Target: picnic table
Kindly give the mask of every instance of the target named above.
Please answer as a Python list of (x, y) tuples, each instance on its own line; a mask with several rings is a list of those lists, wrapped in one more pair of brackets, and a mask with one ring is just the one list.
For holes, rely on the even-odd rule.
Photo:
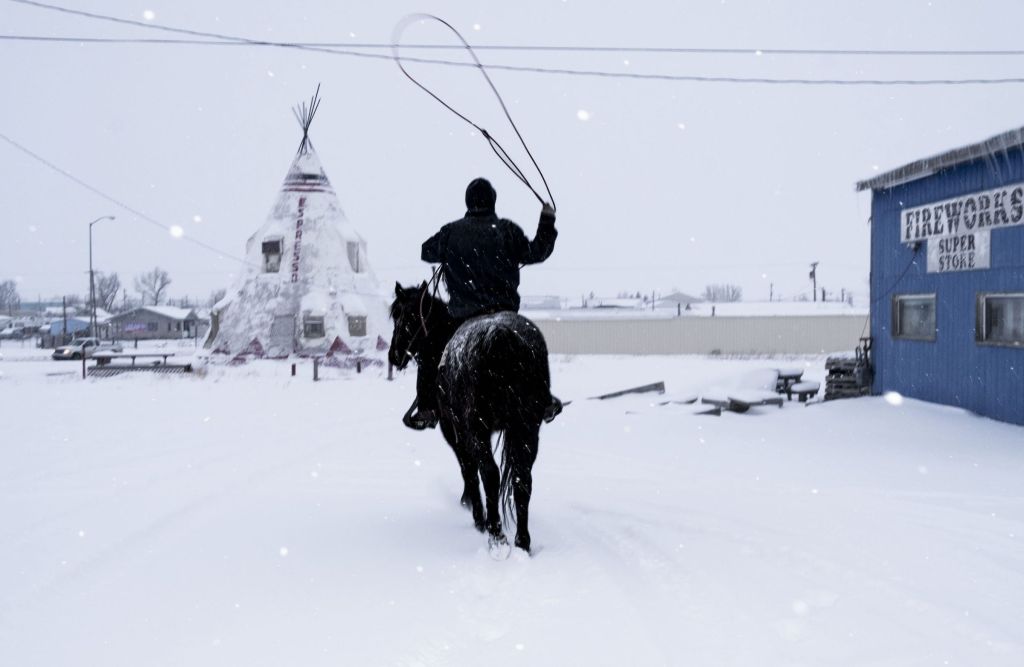
[(776, 385), (776, 391), (781, 394), (789, 394), (791, 386), (801, 381), (803, 373), (803, 369), (790, 368), (792, 369), (782, 369), (778, 370), (778, 379)]
[(812, 381), (802, 381), (803, 370), (799, 369), (782, 369), (778, 371), (778, 378), (776, 386), (776, 391), (780, 394), (786, 394), (787, 400), (791, 401), (794, 394), (796, 394), (799, 402), (806, 402), (808, 398), (816, 395), (820, 388), (820, 383)]

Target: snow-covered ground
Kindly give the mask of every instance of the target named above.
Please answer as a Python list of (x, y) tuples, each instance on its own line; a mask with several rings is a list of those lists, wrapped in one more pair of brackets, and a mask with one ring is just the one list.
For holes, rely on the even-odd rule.
[(653, 406), (645, 396), (589, 402), (587, 396), (662, 379), (672, 395), (702, 390), (753, 368), (805, 366), (807, 378), (822, 379), (823, 359), (559, 358), (553, 361), (555, 390), (573, 405), (542, 433), (531, 516), (535, 553), (494, 562), (458, 501), (460, 483), (453, 457), (436, 432), (413, 433), (398, 422), (414, 391), (411, 372), (387, 383), (378, 368), (360, 375), (325, 368), (326, 379), (315, 385), (305, 364), (294, 379), (279, 361), (212, 369), (203, 377), (139, 375), (81, 381), (74, 365), (48, 361), (43, 351), (4, 345), (0, 365), (0, 665), (1024, 665), (1024, 430), (939, 406), (874, 398), (698, 418), (681, 406)]

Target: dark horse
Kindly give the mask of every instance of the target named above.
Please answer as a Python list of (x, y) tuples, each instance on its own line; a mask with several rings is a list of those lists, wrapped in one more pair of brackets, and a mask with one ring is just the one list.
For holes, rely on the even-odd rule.
[[(419, 287), (404, 288), (396, 283), (396, 298), (390, 309), (395, 328), (388, 359), (401, 371), (413, 357), (420, 363), (436, 363), (440, 360), (438, 376), (439, 425), (458, 461), (464, 482), (462, 505), (470, 507), (476, 529), (488, 532), (491, 546), (507, 544), (498, 508), (509, 514), (510, 496), (514, 499), (516, 527), (515, 545), (529, 552), (528, 510), (532, 491), (532, 468), (538, 452), (540, 426), (551, 400), (547, 346), (540, 331), (531, 321), (511, 311), (471, 318), (460, 325), (450, 316), (445, 303), (429, 294), (426, 282)], [(491, 437), (497, 431), (503, 438), (500, 472), (492, 453)], [(486, 506), (481, 505), (480, 480), (484, 488)]]

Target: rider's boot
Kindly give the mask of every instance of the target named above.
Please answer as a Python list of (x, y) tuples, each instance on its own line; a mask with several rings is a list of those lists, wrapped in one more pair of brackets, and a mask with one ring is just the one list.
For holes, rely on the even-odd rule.
[(438, 422), (438, 418), (436, 410), (425, 408), (418, 408), (418, 400), (415, 400), (402, 418), (403, 424), (412, 429), (417, 430), (423, 430), (436, 427)]
[(551, 401), (545, 409), (543, 418), (546, 423), (550, 423), (563, 411), (563, 404), (556, 396), (552, 395), (551, 397)]

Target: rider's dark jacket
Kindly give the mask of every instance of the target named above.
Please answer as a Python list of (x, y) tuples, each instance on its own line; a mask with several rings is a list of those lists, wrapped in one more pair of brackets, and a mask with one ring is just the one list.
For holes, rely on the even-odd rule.
[[(553, 251), (557, 235), (554, 213), (542, 212), (535, 237), (530, 241), (518, 225), (495, 214), (493, 189), (484, 179), (476, 179), (467, 192), (468, 210), (465, 217), (445, 225), (422, 245), (422, 261), (441, 264), (449, 295), (449, 311), (452, 317), (462, 319), (501, 310), (518, 311), (520, 303), (518, 292), (521, 265), (543, 262)], [(490, 189), (490, 196), (481, 190), (485, 187)]]

